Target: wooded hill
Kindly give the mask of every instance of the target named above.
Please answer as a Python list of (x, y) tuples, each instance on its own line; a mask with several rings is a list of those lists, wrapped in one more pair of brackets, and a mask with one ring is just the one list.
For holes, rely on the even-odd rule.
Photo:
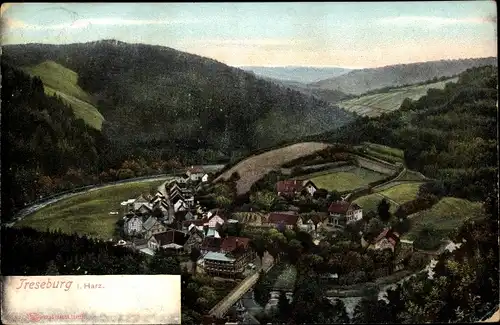
[(447, 83), (444, 89), (429, 89), (427, 95), (415, 101), (406, 99), (399, 110), (374, 118), (362, 117), (350, 125), (319, 136), (308, 137), (306, 141), (328, 141), (356, 145), (366, 141), (382, 144), (404, 150), (407, 167), (421, 172), (428, 177), (440, 180), (434, 190), (442, 194), (475, 200), (482, 200), (497, 187), (498, 172), (497, 133), (497, 123), (498, 73), (496, 67), (486, 66), (467, 70), (459, 75), (457, 83)]
[(362, 94), (375, 89), (405, 85), (409, 85), (445, 76), (450, 77), (460, 73), (470, 68), (490, 65), (497, 66), (497, 57), (490, 57), (486, 58), (433, 61), (408, 64), (394, 65), (377, 68), (355, 70), (337, 77), (327, 79), (307, 85), (311, 88), (316, 88), (330, 90), (337, 90), (349, 94)]
[(352, 120), (352, 115), (334, 107), (321, 100), (258, 78), (254, 75), (210, 59), (164, 47), (105, 40), (81, 44), (59, 45), (30, 44), (26, 45), (8, 45), (3, 48), (4, 60), (17, 67), (32, 67), (47, 61), (53, 61), (78, 74), (78, 86), (93, 97), (93, 102), (105, 119), (102, 131), (106, 138), (111, 141), (112, 155), (128, 154), (138, 156), (169, 156), (182, 154), (195, 160), (212, 161), (226, 159), (234, 152), (246, 152), (272, 145), (282, 141), (333, 129)]

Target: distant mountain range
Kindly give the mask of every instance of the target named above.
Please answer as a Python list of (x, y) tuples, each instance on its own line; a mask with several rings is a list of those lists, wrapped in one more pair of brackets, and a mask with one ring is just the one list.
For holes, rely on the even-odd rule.
[(297, 82), (306, 84), (320, 81), (329, 78), (333, 78), (347, 73), (353, 69), (349, 69), (340, 67), (310, 67), (298, 66), (276, 67), (248, 66), (244, 66), (239, 68), (241, 69), (255, 73), (257, 76), (269, 78), (290, 82)]
[(413, 84), (426, 81), (437, 77), (454, 76), (470, 68), (490, 65), (497, 66), (497, 57), (433, 61), (408, 64), (393, 65), (385, 67), (355, 70), (339, 76), (308, 84), (309, 87), (327, 90), (335, 90), (350, 94), (362, 94), (369, 91), (386, 87), (390, 87)]

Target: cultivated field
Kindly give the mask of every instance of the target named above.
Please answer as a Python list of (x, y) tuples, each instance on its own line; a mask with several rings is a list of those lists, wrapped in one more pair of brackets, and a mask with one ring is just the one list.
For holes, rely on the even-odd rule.
[(394, 201), (399, 204), (403, 204), (404, 203), (415, 199), (417, 195), (419, 188), (422, 183), (420, 182), (413, 182), (409, 183), (404, 183), (393, 186), (378, 192), (382, 195)]
[(46, 61), (36, 66), (23, 68), (24, 71), (31, 75), (40, 77), (44, 85), (44, 90), (47, 95), (56, 95), (60, 96), (62, 101), (71, 106), (76, 117), (84, 120), (89, 125), (100, 130), (104, 119), (96, 107), (93, 106), (91, 96), (78, 86), (78, 74), (72, 70), (68, 69), (57, 63), (52, 61)]
[(360, 115), (372, 117), (376, 116), (399, 109), (405, 98), (409, 98), (413, 100), (417, 100), (427, 94), (428, 89), (434, 88), (435, 89), (444, 89), (446, 83), (453, 82), (457, 82), (457, 78), (447, 80), (420, 86), (412, 86), (391, 90), (385, 93), (381, 93), (359, 97), (349, 100), (343, 101), (337, 104), (339, 107), (352, 112), (355, 112)]
[(443, 233), (444, 235), (449, 233), (457, 227), (463, 224), (464, 221), (469, 218), (474, 219), (482, 217), (481, 203), (473, 202), (463, 199), (451, 197), (445, 197), (431, 208), (423, 211), (411, 218), (411, 224), (412, 224), (410, 232), (405, 235), (405, 238), (411, 239), (415, 239), (420, 229), (426, 224)]
[(363, 146), (367, 154), (391, 163), (395, 163), (397, 162), (404, 163), (404, 151), (400, 149), (390, 147), (378, 144), (370, 143), (366, 142)]
[(329, 191), (335, 190), (339, 192), (349, 191), (366, 186), (370, 183), (385, 178), (385, 174), (378, 173), (364, 168), (356, 167), (348, 171), (343, 171), (326, 174), (310, 178), (308, 176), (303, 178), (312, 180), (318, 188), (323, 188)]
[(266, 214), (259, 212), (237, 212), (232, 214), (231, 218), (237, 220), (241, 223), (258, 226), (263, 224), (262, 223), (266, 218)]
[(229, 179), (233, 173), (236, 172), (240, 175), (240, 179), (237, 182), (237, 191), (239, 195), (248, 192), (253, 184), (271, 171), (279, 169), (281, 165), (292, 160), (305, 156), (324, 149), (330, 146), (330, 144), (314, 142), (305, 142), (291, 145), (283, 148), (273, 150), (254, 156), (248, 158), (240, 162), (216, 178), (215, 181), (222, 179)]
[(111, 212), (120, 212), (120, 203), (125, 200), (136, 197), (143, 193), (149, 193), (151, 188), (156, 188), (165, 181), (160, 179), (159, 181), (143, 182), (135, 182), (115, 185), (98, 189), (60, 201), (41, 209), (33, 214), (28, 216), (15, 225), (18, 226), (28, 226), (43, 231), (47, 229), (54, 230), (60, 229), (65, 233), (77, 233), (83, 235), (105, 239), (112, 238), (115, 227), (115, 222), (121, 217), (121, 213), (114, 215), (108, 214)]

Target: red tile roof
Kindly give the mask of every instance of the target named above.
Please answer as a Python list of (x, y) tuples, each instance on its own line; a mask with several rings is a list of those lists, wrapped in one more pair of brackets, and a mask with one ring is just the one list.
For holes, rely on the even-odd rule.
[(390, 228), (386, 228), (371, 242), (375, 244), (385, 238), (387, 238), (390, 243), (394, 246), (399, 240), (399, 233), (395, 232), (391, 229)]
[(278, 224), (282, 223), (286, 225), (296, 225), (299, 218), (299, 215), (294, 212), (273, 212), (269, 214), (268, 223), (274, 224)]
[(338, 201), (331, 203), (331, 204), (328, 209), (328, 212), (333, 213), (342, 214), (346, 214), (351, 204), (349, 203), (351, 202), (343, 201)]
[(248, 248), (250, 243), (250, 239), (248, 238), (243, 237), (227, 236), (223, 241), (219, 249), (223, 252), (232, 252), (236, 250), (239, 247), (246, 249)]
[(278, 181), (276, 185), (276, 188), (277, 192), (286, 193), (291, 193), (300, 192), (303, 188), (303, 186), (302, 181), (294, 180), (287, 180), (283, 181)]

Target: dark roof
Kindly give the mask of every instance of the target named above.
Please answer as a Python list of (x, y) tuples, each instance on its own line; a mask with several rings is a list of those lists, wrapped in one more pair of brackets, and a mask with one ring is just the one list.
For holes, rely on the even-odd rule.
[(240, 247), (244, 249), (248, 249), (250, 243), (250, 239), (249, 238), (241, 237), (229, 236), (225, 238), (224, 239), (220, 247), (220, 250), (224, 252), (231, 252), (235, 251), (238, 247)]
[(183, 221), (183, 225), (187, 227), (191, 224), (194, 224), (196, 226), (202, 226), (207, 222), (209, 222), (205, 219), (198, 219), (194, 220), (185, 220)]
[(147, 239), (139, 239), (135, 238), (137, 239), (133, 239), (132, 243), (133, 245), (138, 246), (146, 245), (148, 241)]
[(305, 180), (307, 181), (303, 182), (303, 187), (305, 187), (310, 184), (312, 185), (317, 189), (318, 187), (310, 180)]
[(391, 228), (387, 228), (383, 230), (372, 242), (374, 244), (380, 241), (385, 238), (393, 245), (395, 245), (400, 239), (400, 234), (392, 230)]
[(188, 235), (183, 232), (182, 232), (175, 230), (168, 230), (165, 232), (153, 235), (154, 238), (158, 241), (161, 246), (165, 245), (170, 244), (184, 245), (188, 239), (189, 237)]
[(350, 202), (344, 201), (338, 201), (331, 203), (331, 204), (328, 209), (328, 212), (332, 213), (345, 214), (346, 214), (351, 204)]
[(205, 237), (201, 245), (201, 249), (215, 252), (219, 251), (222, 243), (222, 238), (212, 237)]
[(273, 212), (269, 214), (268, 223), (277, 224), (284, 223), (282, 224), (289, 225), (295, 225), (300, 217), (294, 212)]
[(283, 181), (278, 181), (276, 185), (276, 188), (277, 192), (288, 193), (292, 193), (299, 192), (302, 190), (303, 186), (302, 181), (296, 180), (287, 180)]

